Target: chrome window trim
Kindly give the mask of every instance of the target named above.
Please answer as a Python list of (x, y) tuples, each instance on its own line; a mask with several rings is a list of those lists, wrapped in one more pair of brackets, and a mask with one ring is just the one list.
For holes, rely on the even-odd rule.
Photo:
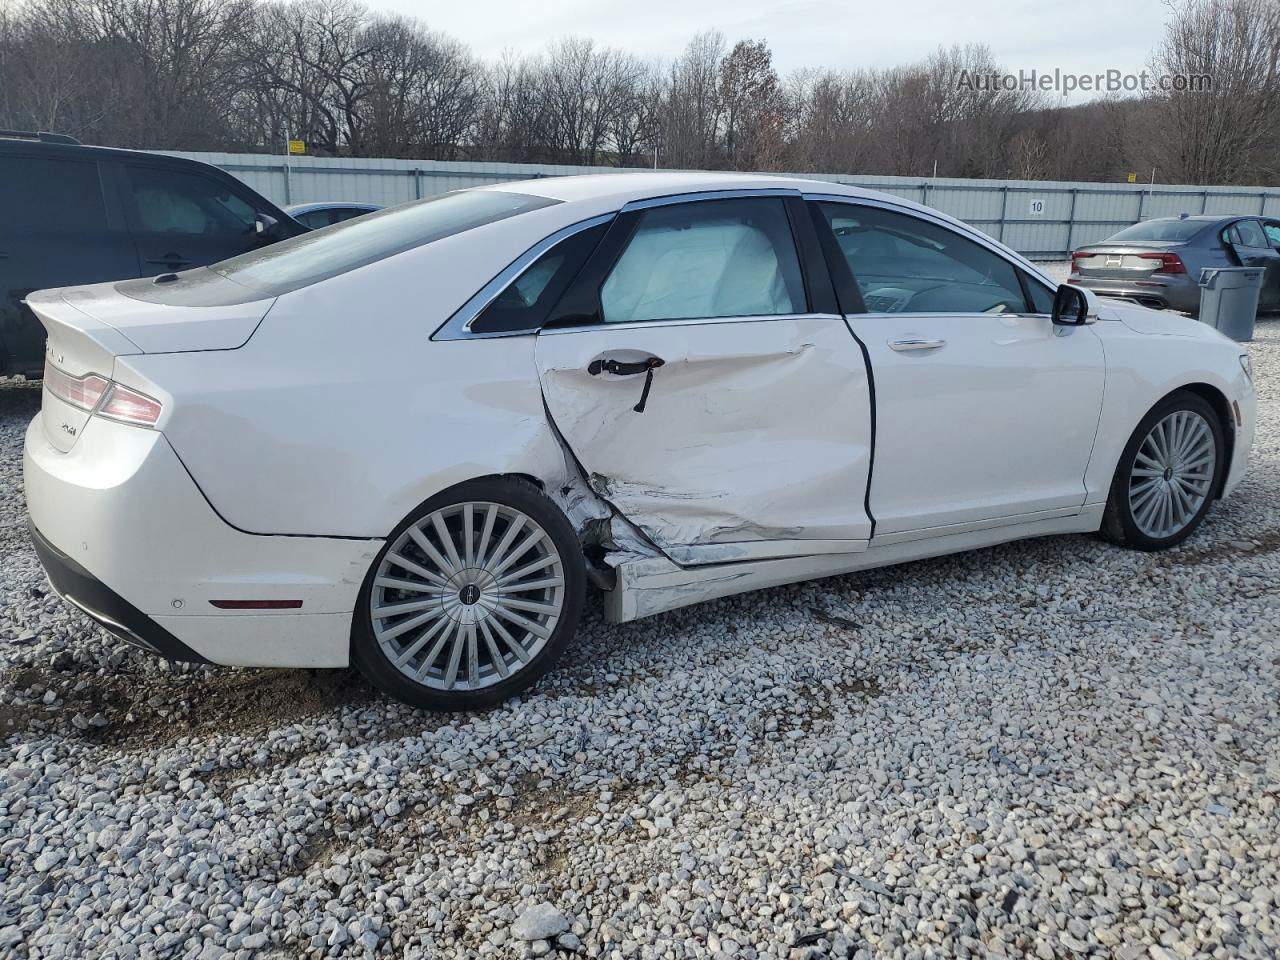
[[(942, 228), (950, 230), (986, 248), (1015, 267), (1028, 272), (1054, 290), (1059, 286), (1032, 262), (1016, 254), (1010, 256), (1011, 251), (999, 242), (972, 228), (932, 214), (914, 207), (883, 200), (842, 195), (805, 192), (802, 197), (808, 201), (843, 203), (848, 205), (876, 207), (920, 219)], [(901, 314), (887, 314), (895, 317)]]
[(781, 314), (696, 318), (657, 319), (622, 323), (584, 323), (576, 326), (554, 327), (539, 331), (539, 336), (554, 336), (558, 335), (615, 330), (637, 330), (670, 327), (707, 325), (733, 323), (774, 322), (787, 320), (814, 319), (837, 321), (845, 321), (841, 315), (824, 313), (799, 313), (795, 314)]
[(613, 220), (618, 214), (608, 213), (566, 226), (539, 241), (510, 263), (461, 306), (453, 315), (432, 334), (431, 340), (488, 339), (501, 337), (537, 335), (538, 329), (527, 329), (476, 333), (470, 330), (470, 325), (501, 293), (545, 252), (565, 239)]
[(712, 200), (743, 199), (765, 197), (802, 197), (801, 190), (794, 188), (745, 188), (746, 189), (711, 190), (677, 194), (627, 202), (621, 209), (623, 213), (663, 206)]

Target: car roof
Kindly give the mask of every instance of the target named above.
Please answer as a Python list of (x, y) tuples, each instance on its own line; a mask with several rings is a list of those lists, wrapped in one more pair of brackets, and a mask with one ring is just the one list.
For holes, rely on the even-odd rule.
[(216, 170), (221, 176), (232, 176), (215, 165), (192, 159), (151, 151), (34, 139), (26, 137), (6, 137), (0, 134), (0, 152), (20, 152), (24, 154), (38, 154), (69, 159), (86, 159), (90, 157), (137, 161), (189, 168), (197, 168), (205, 172)]
[(1185, 222), (1190, 221), (1202, 223), (1230, 222), (1241, 219), (1258, 218), (1263, 215), (1256, 214), (1209, 215), (1204, 214), (1198, 215), (1154, 217), (1139, 222), (1143, 223), (1160, 221), (1173, 222)]
[(482, 190), (512, 190), (566, 202), (582, 201), (629, 202), (688, 193), (770, 189), (843, 195), (881, 200), (921, 209), (929, 209), (896, 196), (830, 181), (766, 174), (678, 171), (620, 171), (616, 173), (603, 173), (545, 178), (507, 182), (475, 188)]
[(504, 182), (470, 189), (518, 192), (565, 202), (581, 204), (602, 210), (615, 210), (629, 203), (687, 194), (766, 190), (775, 190), (872, 200), (923, 213), (951, 224), (967, 232), (975, 232), (973, 227), (934, 208), (891, 194), (832, 181), (769, 174), (681, 171), (622, 171), (615, 173), (601, 173)]

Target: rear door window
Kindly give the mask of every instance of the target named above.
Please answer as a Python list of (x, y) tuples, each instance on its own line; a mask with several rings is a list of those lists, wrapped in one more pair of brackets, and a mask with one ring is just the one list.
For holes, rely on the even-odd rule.
[(0, 158), (0, 223), (16, 236), (31, 232), (52, 233), (102, 232), (107, 226), (107, 217), (98, 166), (96, 162), (10, 156)]
[(132, 239), (104, 193), (100, 164), (92, 159), (79, 160), (9, 154), (0, 157), (0, 356), (12, 370), (38, 370), (42, 361), (46, 331), (22, 300), (33, 290), (137, 277), (140, 268)]
[(785, 207), (777, 198), (747, 198), (680, 203), (643, 210), (631, 237), (600, 290), (602, 320), (607, 323), (798, 314), (807, 310), (800, 266)]
[(126, 165), (137, 226), (144, 232), (214, 238), (221, 237), (234, 241), (246, 240), (255, 231), (256, 209), (224, 181), (182, 170)]

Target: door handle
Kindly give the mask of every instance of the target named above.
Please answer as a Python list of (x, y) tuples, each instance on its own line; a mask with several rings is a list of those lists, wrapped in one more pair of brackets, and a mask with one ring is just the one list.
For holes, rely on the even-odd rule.
[(150, 258), (145, 261), (150, 264), (166, 266), (172, 269), (178, 267), (190, 265), (193, 261), (175, 253), (171, 253), (155, 258)]
[(633, 410), (638, 413), (644, 413), (652, 384), (654, 370), (664, 365), (665, 361), (661, 357), (651, 356), (639, 361), (621, 361), (608, 357), (594, 359), (587, 368), (589, 375), (596, 376), (603, 372), (619, 376), (630, 376), (645, 373), (645, 379), (640, 398)]
[(945, 346), (946, 339), (908, 338), (888, 341), (888, 345), (895, 351), (902, 352), (930, 350)]
[(630, 376), (649, 372), (666, 364), (663, 359), (655, 356), (651, 356), (639, 361), (621, 361), (611, 358), (597, 358), (590, 363), (587, 369), (590, 375), (596, 376), (603, 372), (619, 376)]

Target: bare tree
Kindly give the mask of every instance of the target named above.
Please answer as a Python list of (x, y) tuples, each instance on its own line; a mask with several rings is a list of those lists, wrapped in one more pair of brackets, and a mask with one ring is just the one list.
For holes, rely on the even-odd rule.
[(961, 78), (1002, 74), (990, 50), (978, 44), (940, 49), (922, 61), (888, 69), (837, 71), (816, 66), (779, 77), (765, 40), (743, 40), (730, 47), (720, 32), (699, 33), (671, 63), (648, 62), (585, 38), (565, 37), (536, 54), (483, 63), (462, 44), (410, 18), (374, 14), (358, 0), (0, 0), (0, 126), (65, 131), (96, 142), (142, 147), (279, 151), (287, 138), (301, 138), (320, 154), (717, 168), (986, 177), (1112, 179), (1157, 166), (1163, 179), (1208, 183), (1264, 182), (1280, 173), (1280, 0), (1170, 0), (1174, 14), (1153, 57), (1152, 74), (1167, 76), (1209, 75), (1210, 90), (1175, 85), (1141, 96), (1110, 95), (1080, 106), (1051, 108), (1041, 95), (1000, 84), (961, 83)]
[(723, 35), (716, 31), (696, 35), (672, 66), (660, 116), (659, 148), (664, 166), (687, 168), (709, 168), (719, 162), (719, 135), (722, 106), (719, 96), (719, 66), (724, 55), (725, 43)]
[(736, 169), (767, 169), (776, 163), (782, 152), (782, 102), (777, 74), (773, 67), (771, 51), (765, 41), (739, 41), (720, 63), (718, 72), (719, 96), (722, 113), (724, 153), (727, 165)]
[(1278, 169), (1273, 148), (1280, 123), (1280, 4), (1275, 0), (1184, 0), (1173, 5), (1174, 16), (1153, 59), (1152, 72), (1171, 78), (1210, 77), (1210, 90), (1171, 89), (1154, 97), (1150, 128), (1152, 160), (1170, 177), (1192, 183), (1226, 182), (1273, 177)]

